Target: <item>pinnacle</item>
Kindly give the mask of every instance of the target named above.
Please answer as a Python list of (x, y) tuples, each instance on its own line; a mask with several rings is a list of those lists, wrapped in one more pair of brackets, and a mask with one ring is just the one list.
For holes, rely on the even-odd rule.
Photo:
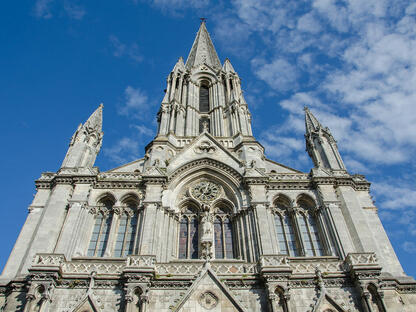
[(235, 71), (229, 59), (227, 57), (224, 62), (223, 69), (224, 71), (228, 73), (229, 72), (235, 73)]
[(221, 64), (209, 34), (206, 27), (205, 20), (201, 24), (186, 62), (186, 68), (189, 69), (197, 65), (204, 64), (204, 63), (212, 67), (217, 68), (221, 68)]
[(322, 126), (315, 116), (312, 113), (307, 106), (304, 107), (305, 115), (305, 121), (306, 133), (308, 134), (316, 131), (320, 128), (322, 128)]
[(101, 131), (102, 129), (102, 121), (103, 107), (104, 107), (103, 103), (101, 103), (98, 108), (94, 111), (85, 123), (84, 126), (85, 127), (96, 130), (97, 131)]

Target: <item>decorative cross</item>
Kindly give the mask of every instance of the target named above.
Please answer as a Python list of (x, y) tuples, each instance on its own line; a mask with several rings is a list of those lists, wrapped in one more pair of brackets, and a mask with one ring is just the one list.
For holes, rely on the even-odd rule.
[(204, 17), (201, 17), (201, 19), (200, 17), (201, 23), (206, 23), (204, 22), (208, 19)]

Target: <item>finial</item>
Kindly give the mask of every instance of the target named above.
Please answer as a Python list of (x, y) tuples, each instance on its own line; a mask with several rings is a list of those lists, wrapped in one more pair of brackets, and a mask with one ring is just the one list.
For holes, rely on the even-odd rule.
[(308, 106), (305, 105), (303, 109), (306, 113), (307, 110), (308, 112), (309, 110)]
[(102, 103), (100, 103), (99, 107), (102, 108), (104, 107), (104, 104)]
[(207, 18), (203, 17), (201, 17), (200, 20), (201, 20), (201, 24), (206, 22)]

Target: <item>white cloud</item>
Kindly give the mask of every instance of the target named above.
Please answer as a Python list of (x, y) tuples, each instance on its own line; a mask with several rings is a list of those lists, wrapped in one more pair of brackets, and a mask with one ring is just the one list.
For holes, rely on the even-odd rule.
[(271, 63), (267, 63), (261, 59), (254, 59), (252, 62), (256, 76), (268, 83), (273, 89), (280, 91), (284, 91), (296, 89), (297, 83), (298, 73), (296, 67), (291, 64), (286, 60), (282, 58), (274, 59)]
[(150, 137), (154, 135), (155, 133), (154, 129), (152, 128), (147, 127), (144, 125), (132, 125), (132, 128), (136, 129), (138, 132), (138, 134), (140, 137), (145, 136)]
[[(76, 3), (72, 0), (65, 0), (63, 1), (59, 1), (58, 4), (63, 4), (63, 9), (69, 18), (80, 20), (85, 16), (86, 12), (84, 7)], [(48, 19), (53, 18), (52, 7), (56, 0), (36, 0), (34, 7), (34, 15), (38, 18)]]
[(86, 11), (84, 7), (68, 0), (66, 0), (64, 3), (64, 9), (65, 11), (69, 17), (74, 19), (81, 20), (84, 16), (86, 13)]
[(405, 241), (402, 245), (402, 248), (408, 253), (412, 254), (416, 254), (416, 243), (414, 242), (409, 241)]
[(128, 45), (121, 42), (117, 36), (111, 35), (109, 37), (110, 44), (112, 45), (113, 49), (113, 55), (116, 57), (121, 57), (126, 56), (130, 58), (132, 60), (136, 62), (140, 62), (143, 60), (143, 56), (140, 53), (138, 45), (135, 43)]
[(52, 2), (55, 0), (38, 0), (35, 2), (34, 11), (34, 15), (39, 18), (42, 18), (47, 19), (52, 18), (51, 8)]
[(118, 164), (124, 163), (136, 159), (139, 154), (139, 146), (138, 141), (127, 137), (123, 137), (125, 138), (120, 139), (116, 144), (111, 147), (104, 148), (103, 151), (104, 155), (114, 162)]
[(121, 106), (119, 110), (119, 114), (133, 117), (143, 119), (146, 117), (145, 115), (149, 108), (149, 104), (148, 97), (140, 88), (135, 88), (131, 86), (127, 86), (124, 92), (124, 97), (125, 101), (123, 106)]

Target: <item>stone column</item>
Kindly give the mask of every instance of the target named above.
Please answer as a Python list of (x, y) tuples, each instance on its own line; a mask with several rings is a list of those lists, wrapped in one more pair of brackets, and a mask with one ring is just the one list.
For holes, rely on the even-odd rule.
[(121, 207), (113, 206), (113, 213), (108, 240), (106, 248), (104, 255), (106, 257), (111, 257), (114, 249), (114, 245), (116, 240), (118, 224), (119, 224), (119, 219), (122, 212), (122, 208)]

